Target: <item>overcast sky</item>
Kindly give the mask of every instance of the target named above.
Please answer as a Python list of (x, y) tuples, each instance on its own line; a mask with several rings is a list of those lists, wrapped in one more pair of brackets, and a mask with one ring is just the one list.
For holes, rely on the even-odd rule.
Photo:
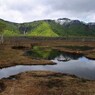
[(0, 18), (3, 19), (14, 22), (28, 22), (36, 20), (45, 19), (51, 19), (64, 18), (77, 19), (87, 22), (95, 22), (95, 0), (0, 0)]

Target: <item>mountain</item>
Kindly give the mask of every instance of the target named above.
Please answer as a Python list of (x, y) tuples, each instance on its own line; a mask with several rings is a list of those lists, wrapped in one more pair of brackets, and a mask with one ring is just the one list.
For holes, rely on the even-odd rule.
[[(52, 37), (78, 37), (82, 36), (85, 37), (83, 36), (88, 37), (95, 37), (95, 23), (85, 23), (81, 21), (77, 20), (73, 20), (66, 18), (60, 18), (56, 20), (47, 19), (49, 20), (43, 20), (35, 21), (27, 23), (15, 23), (7, 21), (0, 19), (0, 24), (4, 23), (6, 27), (7, 28), (3, 29), (3, 34), (6, 36), (37, 36)], [(1, 24), (0, 28), (3, 26)]]
[(18, 28), (19, 24), (6, 21), (2, 20), (1, 18), (0, 21), (1, 24), (5, 24), (6, 28), (4, 30), (3, 28), (3, 33), (5, 36), (9, 36), (18, 35), (19, 33), (19, 29)]

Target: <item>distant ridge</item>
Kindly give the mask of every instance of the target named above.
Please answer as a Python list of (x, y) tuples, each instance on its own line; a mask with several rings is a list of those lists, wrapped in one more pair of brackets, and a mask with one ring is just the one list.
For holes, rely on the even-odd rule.
[(72, 20), (68, 18), (59, 18), (56, 20), (50, 20), (52, 19), (44, 20), (40, 20), (31, 22), (21, 23), (17, 23), (6, 21), (2, 19), (0, 19), (0, 22), (6, 25), (6, 27), (3, 31), (4, 36), (35, 36), (39, 37), (37, 36), (50, 37), (68, 37), (66, 36), (71, 37), (94, 37), (95, 35), (95, 23), (86, 23), (82, 21), (76, 20)]

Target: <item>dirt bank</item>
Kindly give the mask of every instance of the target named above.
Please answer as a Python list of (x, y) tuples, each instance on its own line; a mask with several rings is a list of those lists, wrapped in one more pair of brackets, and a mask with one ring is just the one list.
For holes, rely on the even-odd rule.
[(9, 46), (5, 45), (5, 47), (4, 45), (2, 49), (0, 49), (0, 68), (2, 68), (16, 65), (45, 65), (50, 64), (51, 65), (56, 64), (51, 61), (42, 59), (36, 60), (38, 59), (34, 59), (30, 57), (24, 55), (25, 51), (26, 50), (20, 49), (21, 50), (17, 49), (12, 49), (12, 46)]
[[(64, 51), (69, 53), (82, 54), (87, 57), (90, 58), (95, 59), (95, 42), (75, 42), (60, 40), (61, 41), (52, 40), (54, 41), (50, 40), (52, 41), (30, 41), (29, 43), (27, 42), (29, 44), (23, 43), (12, 43), (11, 45), (11, 43), (0, 45), (0, 68), (11, 66), (18, 65), (39, 65), (54, 64), (54, 63), (48, 60), (42, 59), (35, 59), (28, 56), (24, 56), (25, 51), (29, 50), (30, 49), (35, 45), (47, 47), (52, 47), (50, 48), (56, 49), (60, 51)], [(82, 49), (84, 49), (84, 46), (86, 50), (82, 50), (81, 49), (82, 46)], [(86, 49), (86, 47), (90, 47), (90, 49)], [(72, 48), (72, 47), (78, 47), (73, 49)], [(67, 48), (68, 47), (70, 48)]]
[(1, 91), (0, 95), (94, 95), (95, 93), (95, 81), (91, 81), (77, 78), (77, 77), (64, 74), (57, 73), (45, 71), (36, 71), (38, 72), (34, 71), (36, 72), (27, 72), (19, 74), (20, 75), (13, 76), (7, 79), (4, 79), (0, 80), (0, 83), (4, 85), (2, 86), (1, 87)]

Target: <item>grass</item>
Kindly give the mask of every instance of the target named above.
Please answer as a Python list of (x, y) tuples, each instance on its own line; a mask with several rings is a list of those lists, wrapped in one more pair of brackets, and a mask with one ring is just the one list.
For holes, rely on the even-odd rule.
[[(33, 72), (26, 72), (19, 74), (15, 76), (12, 76), (8, 78), (4, 79), (0, 79), (0, 95), (38, 95), (94, 95), (95, 93), (95, 81), (92, 81), (78, 78), (72, 75), (63, 74), (46, 71), (37, 71)], [(8, 39), (3, 45), (0, 45), (0, 68), (3, 68), (8, 66), (19, 65), (31, 65), (36, 64), (34, 65), (48, 64), (52, 64), (49, 60), (39, 59), (33, 59), (28, 56), (24, 56), (24, 54), (26, 51), (24, 47), (27, 46), (28, 48), (28, 50), (32, 51), (31, 48), (33, 47), (33, 52), (34, 52), (40, 55), (43, 54), (44, 56), (44, 58), (51, 54), (52, 50), (50, 48), (46, 48), (46, 46), (54, 48), (58, 47), (65, 48), (61, 46), (63, 46), (67, 47), (74, 49), (70, 51), (75, 51), (75, 47), (76, 48), (79, 50), (84, 50), (84, 47), (80, 47), (82, 46), (95, 47), (95, 42), (81, 42), (73, 41), (55, 40), (43, 41), (38, 40), (34, 41), (28, 40), (24, 40), (23, 39), (24, 43), (20, 42), (22, 41), (18, 39), (19, 41), (19, 43), (10, 42)], [(91, 54), (90, 56), (91, 58), (92, 54), (95, 59), (95, 50), (93, 49), (92, 48), (89, 52), (85, 51), (83, 51), (81, 52), (85, 55)], [(76, 46), (74, 47), (69, 47), (70, 46)], [(33, 46), (34, 44), (35, 44), (35, 46)], [(36, 45), (40, 45), (38, 46), (36, 46)], [(45, 46), (45, 48), (42, 47)], [(31, 45), (32, 47), (30, 47)], [(69, 50), (68, 52), (70, 52)]]
[[(82, 23), (74, 23), (66, 25), (61, 25), (58, 23), (57, 23), (53, 20), (46, 20), (36, 21), (28, 23), (24, 23), (20, 24), (22, 23), (17, 24), (19, 23), (14, 23), (6, 21), (0, 19), (0, 25), (2, 30), (3, 28), (3, 34), (6, 36), (38, 36), (51, 37), (72, 37), (70, 38), (76, 37), (80, 38), (81, 37), (86, 37), (84, 38), (88, 37), (95, 38), (95, 31), (94, 26), (90, 26), (89, 28), (89, 26)], [(3, 23), (6, 27), (4, 29), (3, 27)], [(27, 33), (24, 35), (24, 30)]]
[(36, 28), (29, 33), (28, 35), (31, 36), (38, 36), (51, 37), (58, 37), (58, 34), (57, 34), (51, 29), (49, 24), (45, 22), (43, 22), (38, 26), (36, 27), (38, 28)]
[[(19, 74), (15, 76), (13, 76), (10, 78), (0, 80), (5, 86), (5, 87), (1, 93), (0, 94), (1, 95), (14, 95), (12, 94), (19, 95), (88, 95), (86, 94), (91, 95), (95, 94), (95, 81), (93, 81), (85, 80), (85, 82), (81, 79), (74, 76), (63, 74), (57, 73), (46, 71), (35, 71), (31, 72), (26, 72)], [(15, 78), (15, 80), (12, 80), (12, 78)]]
[(92, 52), (86, 55), (86, 57), (91, 59), (95, 59), (95, 51), (93, 52)]
[(52, 64), (50, 65), (54, 64), (54, 63), (48, 60), (40, 59), (39, 60), (33, 59), (27, 56), (24, 56), (25, 50), (24, 51), (23, 46), (21, 47), (20, 45), (20, 49), (18, 45), (18, 50), (16, 45), (16, 48), (12, 48), (14, 47), (9, 45), (4, 45), (1, 49), (1, 44), (0, 47), (0, 68), (12, 66), (17, 65), (37, 65), (37, 64), (41, 65)]
[(5, 30), (3, 34), (5, 36), (19, 36), (20, 34), (16, 32), (7, 30)]

